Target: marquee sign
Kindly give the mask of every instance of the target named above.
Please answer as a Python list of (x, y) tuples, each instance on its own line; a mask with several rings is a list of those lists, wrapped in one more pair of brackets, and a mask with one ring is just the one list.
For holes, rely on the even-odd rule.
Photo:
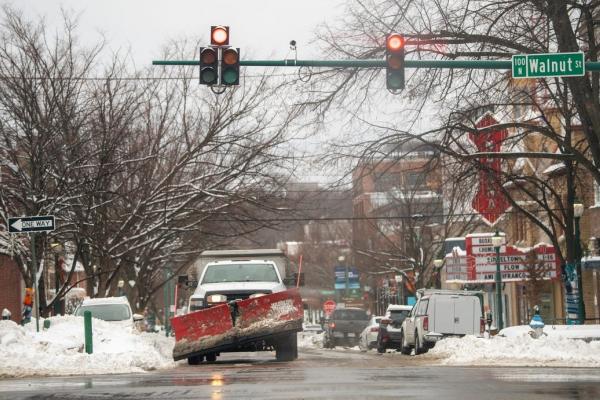
[[(491, 283), (495, 282), (496, 264), (496, 254), (495, 249), (491, 244), (491, 238), (494, 234), (475, 234), (466, 236), (466, 255), (448, 254), (446, 258), (446, 281), (470, 283)], [(509, 245), (500, 247), (500, 268), (503, 282), (522, 282), (530, 279), (530, 271), (535, 270), (539, 279), (556, 279), (560, 277), (560, 265), (553, 246), (542, 244), (532, 247), (536, 258), (532, 260), (528, 251)], [(533, 261), (536, 266), (531, 266)]]

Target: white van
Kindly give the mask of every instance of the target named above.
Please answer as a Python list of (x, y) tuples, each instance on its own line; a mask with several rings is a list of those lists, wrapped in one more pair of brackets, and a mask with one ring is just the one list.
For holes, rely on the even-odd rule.
[(434, 346), (437, 341), (445, 337), (470, 335), (483, 336), (485, 326), (485, 322), (483, 317), (482, 298), (483, 293), (479, 291), (459, 291), (428, 289), (420, 289), (417, 294), (419, 299), (402, 325), (402, 337), (401, 352), (409, 355), (414, 347), (415, 355), (423, 353)]
[(126, 297), (120, 297), (92, 298), (85, 298), (82, 303), (75, 312), (75, 316), (84, 316), (84, 311), (90, 311), (93, 318), (95, 318), (107, 321), (117, 326), (128, 328), (134, 328), (135, 323), (143, 320), (143, 316), (139, 314), (133, 314), (129, 303)]

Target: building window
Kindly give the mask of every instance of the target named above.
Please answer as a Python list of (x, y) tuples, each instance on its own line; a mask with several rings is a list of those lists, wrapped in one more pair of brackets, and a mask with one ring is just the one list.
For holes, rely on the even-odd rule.
[(421, 172), (409, 172), (405, 174), (405, 188), (408, 189), (417, 189), (423, 186), (424, 186), (425, 181), (425, 177), (423, 173)]

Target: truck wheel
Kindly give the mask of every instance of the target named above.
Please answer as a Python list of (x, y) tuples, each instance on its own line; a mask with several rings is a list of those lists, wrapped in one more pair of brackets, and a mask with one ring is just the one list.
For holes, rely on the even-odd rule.
[(421, 342), (417, 331), (415, 331), (415, 342), (414, 347), (415, 355), (419, 355), (423, 353), (424, 353), (423, 348), (420, 342)]
[(280, 341), (275, 347), (276, 353), (276, 361), (293, 361), (297, 356), (297, 335), (295, 332)]
[(411, 350), (410, 346), (405, 345), (405, 338), (404, 333), (405, 332), (401, 331), (400, 350), (401, 354), (405, 355), (409, 355), (411, 354)]
[(216, 353), (210, 353), (206, 355), (206, 361), (211, 363), (216, 361), (217, 357)]
[(200, 364), (203, 361), (204, 357), (205, 356), (191, 356), (193, 357), (188, 357), (188, 359), (187, 360), (189, 365), (196, 365)]

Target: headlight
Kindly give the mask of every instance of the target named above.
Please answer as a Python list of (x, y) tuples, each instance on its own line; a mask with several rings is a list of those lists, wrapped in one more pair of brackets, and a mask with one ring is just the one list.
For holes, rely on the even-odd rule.
[(265, 293), (255, 293), (249, 296), (250, 299), (255, 298), (262, 297), (260, 296), (264, 296), (267, 294)]
[(211, 295), (207, 296), (207, 303), (223, 303), (227, 301), (227, 297), (225, 295), (217, 294), (213, 294), (215, 295)]
[(199, 310), (203, 308), (204, 303), (202, 299), (197, 299), (193, 298), (191, 299), (190, 300), (190, 311), (194, 311)]

